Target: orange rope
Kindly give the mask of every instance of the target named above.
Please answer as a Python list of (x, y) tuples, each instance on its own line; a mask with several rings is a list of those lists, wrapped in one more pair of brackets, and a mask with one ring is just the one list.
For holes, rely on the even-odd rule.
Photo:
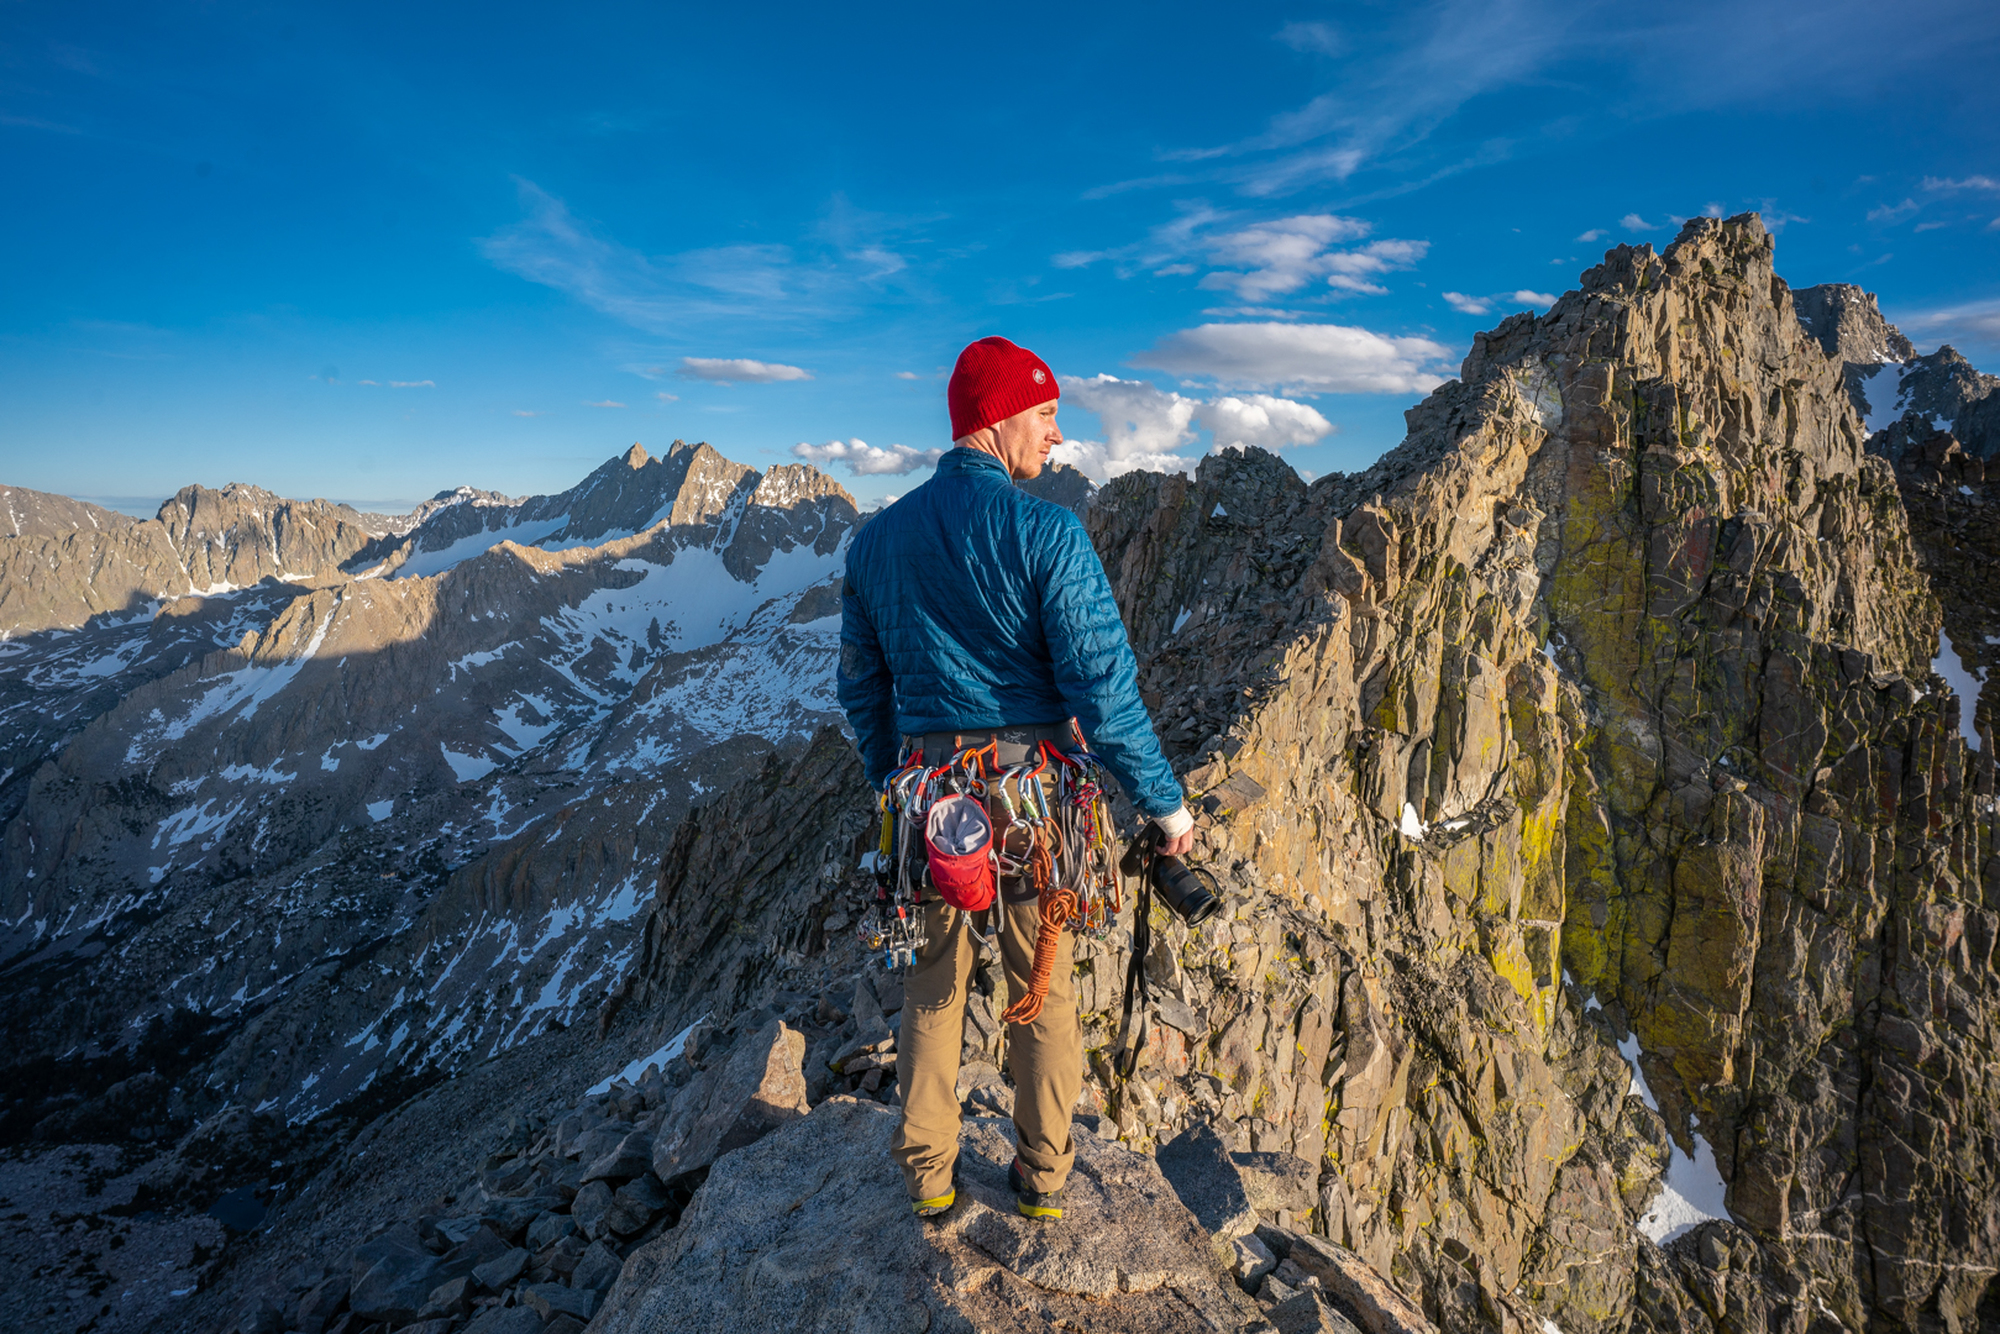
[(1037, 886), (1039, 902), (1039, 925), (1028, 992), (1001, 1014), (1003, 1021), (1013, 1024), (1031, 1024), (1038, 1018), (1044, 1006), (1051, 981), (1062, 931), (1077, 911), (1077, 900), (1074, 892), (1058, 883), (1054, 871), (1056, 851), (1051, 845), (1060, 839), (1060, 833), (1053, 824), (1043, 826), (1047, 837), (1038, 838), (1030, 862), (1030, 872)]

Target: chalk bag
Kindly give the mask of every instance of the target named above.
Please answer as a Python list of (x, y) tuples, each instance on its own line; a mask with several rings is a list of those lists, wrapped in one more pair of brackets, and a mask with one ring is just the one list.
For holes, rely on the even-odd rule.
[(931, 882), (945, 903), (968, 912), (982, 911), (993, 903), (996, 888), (993, 864), (992, 824), (982, 803), (966, 795), (950, 795), (935, 801), (926, 819), (926, 850)]

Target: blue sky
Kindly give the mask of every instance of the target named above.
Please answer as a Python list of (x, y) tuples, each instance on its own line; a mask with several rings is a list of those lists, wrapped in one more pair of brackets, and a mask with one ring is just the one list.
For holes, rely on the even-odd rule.
[(1792, 283), (1861, 282), (1923, 349), (1950, 340), (1986, 369), (2000, 368), (2000, 13), (1982, 3), (1696, 3), (1665, 7), (1536, 3), (922, 6), (120, 5), (70, 2), (0, 4), (0, 246), (0, 482), (87, 496), (160, 497), (189, 482), (251, 481), (284, 493), (403, 504), (466, 482), (515, 494), (560, 489), (630, 443), (701, 439), (754, 466), (813, 456), (864, 499), (908, 488), (948, 434), (941, 376), (966, 340), (999, 332), (1042, 353), (1066, 381), (1063, 425), (1095, 472), (1198, 456), (1221, 439), (1274, 444), (1304, 473), (1359, 468), (1401, 438), (1401, 412), (1456, 366), (1475, 331), (1562, 291), (1612, 243), (1670, 240), (1678, 216), (1759, 209), (1779, 231), (1778, 268)]

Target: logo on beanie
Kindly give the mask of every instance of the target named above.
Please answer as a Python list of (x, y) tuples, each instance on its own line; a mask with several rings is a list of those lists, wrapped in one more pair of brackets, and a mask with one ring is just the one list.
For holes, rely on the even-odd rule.
[(1037, 367), (1032, 373), (1032, 379), (1038, 385), (1045, 384), (1047, 378), (1045, 372)]

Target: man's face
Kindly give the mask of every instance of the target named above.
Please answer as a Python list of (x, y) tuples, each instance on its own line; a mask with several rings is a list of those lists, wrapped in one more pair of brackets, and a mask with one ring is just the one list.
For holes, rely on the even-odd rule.
[(1056, 421), (1060, 400), (1052, 400), (995, 424), (996, 452), (1015, 480), (1031, 480), (1039, 475), (1051, 450), (1064, 440)]

